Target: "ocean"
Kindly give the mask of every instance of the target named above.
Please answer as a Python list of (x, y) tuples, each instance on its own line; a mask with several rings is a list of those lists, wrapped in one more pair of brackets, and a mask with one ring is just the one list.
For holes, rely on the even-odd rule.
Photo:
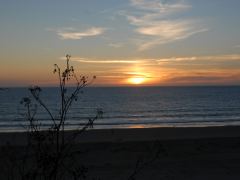
[[(83, 89), (83, 93), (79, 95), (78, 101), (74, 102), (68, 114), (66, 124), (66, 129), (76, 129), (82, 124), (86, 123), (88, 119), (94, 117), (97, 109), (103, 110), (103, 117), (94, 122), (94, 129), (121, 128), (138, 128), (161, 127), (177, 127), (200, 126), (215, 126), (240, 125), (240, 87), (235, 86), (213, 87), (208, 87), (90, 87)], [(23, 97), (31, 97), (30, 93), (27, 88), (8, 88), (10, 89), (0, 90), (0, 131), (25, 131), (28, 124), (25, 117), (26, 109), (20, 102)], [(58, 117), (60, 100), (58, 88), (43, 88), (40, 96), (55, 117)], [(50, 119), (46, 112), (38, 105), (37, 113), (35, 117), (43, 128), (47, 128), (51, 123)]]

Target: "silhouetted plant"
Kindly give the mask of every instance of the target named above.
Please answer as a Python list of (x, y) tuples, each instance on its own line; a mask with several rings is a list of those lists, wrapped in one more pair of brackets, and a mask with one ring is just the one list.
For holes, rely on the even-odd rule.
[[(103, 112), (99, 109), (94, 117), (88, 119), (88, 122), (84, 123), (79, 123), (79, 127), (73, 133), (65, 134), (65, 126), (67, 119), (67, 115), (73, 102), (78, 100), (78, 96), (82, 89), (91, 83), (96, 78), (95, 76), (89, 81), (87, 77), (83, 76), (77, 77), (73, 67), (69, 65), (70, 55), (66, 55), (66, 68), (62, 71), (59, 66), (55, 63), (53, 73), (58, 74), (60, 94), (60, 101), (59, 114), (55, 116), (40, 97), (42, 90), (40, 87), (36, 86), (29, 88), (32, 98), (24, 97), (21, 102), (25, 107), (26, 109), (25, 117), (29, 124), (26, 126), (28, 138), (24, 157), (22, 160), (22, 166), (19, 173), (23, 179), (32, 179), (30, 180), (39, 179), (51, 180), (72, 179), (76, 180), (79, 179), (84, 179), (86, 176), (87, 168), (82, 165), (77, 165), (73, 158), (76, 153), (73, 147), (76, 137), (89, 128), (93, 127), (93, 124), (95, 120), (102, 116)], [(37, 111), (39, 106), (43, 108), (50, 118), (51, 124), (48, 129), (42, 128), (42, 124), (36, 117)], [(72, 91), (68, 93), (69, 89), (67, 85), (72, 78), (76, 83), (76, 85)], [(71, 168), (67, 167), (71, 164)]]
[[(14, 152), (7, 152), (13, 147), (6, 147), (5, 149), (11, 164), (7, 179), (12, 180), (16, 179), (27, 180), (71, 180), (69, 179), (77, 180), (86, 179), (88, 170), (84, 163), (76, 160), (77, 157), (81, 152), (74, 147), (76, 138), (88, 129), (93, 127), (94, 121), (102, 116), (103, 112), (101, 109), (97, 109), (96, 115), (88, 120), (86, 123), (79, 123), (79, 126), (70, 133), (66, 133), (65, 127), (69, 110), (74, 101), (78, 101), (78, 96), (81, 92), (83, 88), (92, 83), (92, 82), (96, 77), (95, 76), (89, 81), (87, 77), (83, 76), (77, 77), (73, 67), (69, 65), (70, 55), (66, 55), (66, 67), (62, 72), (59, 66), (55, 63), (53, 73), (58, 75), (60, 94), (59, 98), (60, 100), (59, 114), (56, 115), (52, 113), (41, 97), (42, 89), (38, 86), (34, 86), (29, 88), (31, 96), (22, 98), (21, 103), (26, 109), (25, 118), (28, 123), (26, 127), (27, 133), (27, 144), (24, 149), (20, 154), (14, 154)], [(142, 158), (138, 159), (133, 170), (126, 179), (131, 180), (135, 180), (137, 175), (147, 167), (157, 160), (159, 156), (159, 154), (164, 152), (162, 146), (156, 143), (157, 150), (154, 152), (154, 156), (147, 160)], [(46, 128), (38, 121), (37, 114), (39, 106), (43, 108), (50, 118), (50, 127)], [(67, 86), (71, 79), (77, 83), (73, 89)], [(73, 91), (69, 92), (70, 88)]]

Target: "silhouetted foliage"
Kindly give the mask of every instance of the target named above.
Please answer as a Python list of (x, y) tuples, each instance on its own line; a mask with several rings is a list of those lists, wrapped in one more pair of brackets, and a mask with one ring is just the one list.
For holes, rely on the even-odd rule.
[[(76, 138), (88, 129), (93, 127), (94, 121), (101, 117), (104, 112), (99, 108), (93, 117), (89, 117), (87, 122), (84, 123), (80, 122), (78, 127), (70, 133), (66, 133), (66, 129), (67, 115), (73, 103), (78, 100), (78, 96), (82, 91), (82, 89), (91, 83), (96, 78), (95, 76), (89, 81), (87, 77), (83, 76), (77, 77), (73, 67), (69, 65), (70, 55), (66, 55), (66, 68), (62, 71), (60, 67), (55, 63), (53, 73), (57, 75), (59, 80), (60, 100), (59, 114), (56, 115), (52, 113), (41, 97), (42, 89), (38, 86), (33, 86), (28, 89), (32, 97), (23, 97), (20, 103), (25, 107), (26, 111), (24, 114), (25, 119), (28, 123), (26, 127), (27, 139), (27, 146), (19, 147), (24, 149), (20, 151), (9, 145), (3, 147), (1, 151), (5, 154), (8, 161), (6, 165), (6, 175), (8, 180), (16, 180), (14, 179), (29, 180), (79, 180), (87, 178), (88, 168), (83, 164), (86, 162), (81, 162), (78, 157), (82, 153), (76, 146), (75, 142)], [(154, 149), (153, 156), (149, 159), (139, 158), (128, 177), (125, 179), (132, 180), (136, 180), (136, 177), (148, 166), (157, 160), (160, 154), (165, 152), (164, 148), (157, 141), (152, 149)], [(42, 107), (50, 119), (50, 126), (47, 128), (43, 126), (37, 117), (38, 108)], [(70, 88), (66, 85), (73, 79), (76, 84), (74, 88)], [(14, 150), (21, 153), (16, 154)]]
[[(73, 180), (81, 179), (85, 179), (87, 171), (87, 168), (82, 164), (80, 164), (74, 160), (74, 156), (78, 153), (73, 147), (76, 137), (89, 128), (93, 127), (93, 124), (95, 120), (102, 116), (103, 113), (101, 109), (98, 109), (95, 116), (88, 119), (88, 122), (81, 125), (70, 135), (67, 135), (65, 131), (65, 126), (67, 119), (67, 115), (73, 102), (78, 100), (78, 96), (82, 89), (91, 83), (96, 78), (95, 76), (89, 81), (87, 77), (83, 76), (77, 77), (73, 67), (69, 65), (70, 55), (66, 55), (66, 68), (62, 71), (59, 66), (55, 63), (53, 73), (58, 74), (60, 94), (60, 102), (59, 113), (57, 116), (53, 114), (41, 98), (42, 89), (38, 86), (34, 86), (29, 88), (32, 98), (25, 97), (21, 100), (21, 104), (23, 104), (26, 109), (25, 117), (28, 122), (27, 129), (28, 140), (24, 155), (22, 159), (22, 165), (19, 171), (22, 179), (30, 179), (32, 180), (37, 179), (54, 180), (75, 179)], [(47, 129), (42, 128), (41, 122), (39, 122), (36, 116), (37, 112), (39, 106), (43, 108), (50, 118), (51, 124), (49, 128)], [(76, 83), (74, 89), (69, 94), (68, 82), (73, 79)]]

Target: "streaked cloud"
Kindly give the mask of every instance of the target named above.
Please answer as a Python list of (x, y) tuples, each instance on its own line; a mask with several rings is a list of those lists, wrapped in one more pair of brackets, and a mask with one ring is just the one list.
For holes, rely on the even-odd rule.
[(236, 70), (235, 71), (229, 70), (199, 70), (201, 69), (193, 71), (185, 72), (172, 72), (168, 74), (161, 80), (161, 84), (166, 85), (214, 85), (225, 85), (229, 84), (230, 85), (240, 81), (240, 71)]
[(138, 63), (137, 61), (123, 60), (92, 60), (81, 59), (77, 60), (74, 60), (82, 63), (89, 63), (104, 64), (114, 64), (112, 63), (123, 64), (121, 63), (125, 64), (129, 64)]
[(104, 33), (106, 29), (101, 27), (94, 27), (87, 29), (83, 31), (79, 31), (73, 28), (69, 28), (60, 30), (57, 30), (57, 35), (58, 35), (60, 39), (67, 40), (79, 40), (83, 38), (88, 37), (96, 36), (100, 35)]
[(166, 13), (168, 14), (180, 11), (185, 10), (192, 7), (191, 6), (191, 5), (184, 3), (182, 2), (184, 1), (174, 3), (172, 4), (166, 3), (166, 0), (165, 2), (157, 0), (149, 0), (151, 1), (143, 0), (132, 0), (130, 1), (132, 5), (140, 9), (153, 11), (157, 12)]
[[(99, 64), (136, 64), (141, 63), (144, 61), (142, 60), (135, 60), (119, 59), (100, 59), (88, 58), (76, 57), (72, 57), (71, 60), (74, 61), (82, 63)], [(61, 57), (62, 61), (63, 60), (67, 59), (65, 57)]]
[(111, 47), (115, 48), (119, 48), (123, 47), (124, 44), (122, 43), (109, 43), (108, 45)]
[[(239, 62), (240, 64), (240, 54), (229, 54), (223, 55), (225, 54), (221, 55), (201, 56), (185, 56), (179, 57), (159, 58), (133, 58), (117, 59), (111, 58), (113, 59), (102, 59), (92, 58), (76, 57), (72, 57), (71, 60), (74, 61), (82, 63), (99, 64), (134, 64), (150, 66), (153, 65), (153, 66), (166, 64), (170, 64), (183, 63), (183, 64), (188, 63), (190, 66), (193, 63), (203, 64), (207, 63), (208, 66), (211, 62), (220, 63), (228, 63), (231, 61)], [(60, 57), (61, 61), (67, 59), (64, 57)]]
[(207, 29), (195, 29), (193, 25), (192, 21), (183, 21), (179, 20), (181, 21), (168, 21), (160, 22), (154, 26), (139, 28), (136, 31), (141, 34), (149, 36), (152, 36), (153, 38), (139, 45), (139, 50), (144, 50), (149, 49), (155, 46), (172, 42), (179, 40), (185, 39), (195, 34), (207, 31)]
[(183, 1), (177, 0), (172, 2), (159, 0), (132, 0), (130, 1), (135, 11), (127, 12), (121, 12), (126, 17), (130, 24), (136, 27), (135, 31), (139, 34), (144, 36), (144, 39), (138, 45), (139, 50), (144, 50), (149, 49), (157, 45), (164, 44), (188, 38), (198, 33), (204, 32), (209, 30), (203, 26), (199, 20), (193, 19), (186, 19), (174, 18), (171, 16), (178, 13), (183, 12), (191, 8), (191, 6)]
[(240, 63), (240, 54), (230, 54), (226, 55), (204, 56), (195, 56), (183, 57), (179, 57), (163, 58), (156, 60), (159, 64), (168, 63), (185, 62), (196, 61), (201, 62), (206, 61), (213, 62), (224, 62), (228, 63), (230, 61), (239, 61)]

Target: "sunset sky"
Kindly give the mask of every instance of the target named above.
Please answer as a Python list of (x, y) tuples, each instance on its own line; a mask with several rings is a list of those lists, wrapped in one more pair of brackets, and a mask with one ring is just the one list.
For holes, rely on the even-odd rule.
[(76, 73), (91, 76), (96, 75), (97, 79), (93, 85), (98, 86), (127, 86), (142, 85), (146, 86), (173, 85), (240, 85), (240, 0), (234, 0), (67, 0), (0, 0), (0, 7), (0, 86), (28, 86), (34, 84), (45, 86), (57, 85), (57, 79), (52, 72), (54, 63), (64, 66), (64, 58), (66, 54), (71, 54), (72, 63), (79, 72)]

